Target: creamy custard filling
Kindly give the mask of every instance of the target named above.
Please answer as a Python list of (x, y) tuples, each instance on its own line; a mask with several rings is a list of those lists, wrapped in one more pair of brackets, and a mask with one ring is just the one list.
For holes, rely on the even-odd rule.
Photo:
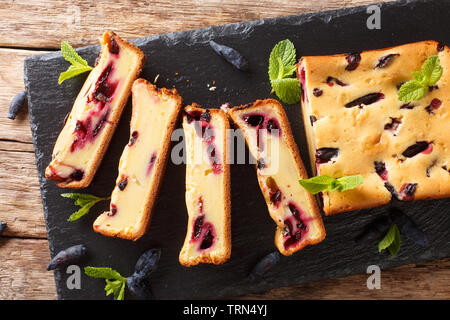
[(145, 232), (151, 210), (149, 202), (150, 196), (158, 191), (159, 181), (159, 174), (164, 167), (166, 155), (170, 140), (170, 135), (175, 124), (176, 117), (181, 107), (180, 100), (159, 92), (146, 82), (139, 79), (135, 83), (132, 90), (133, 98), (133, 112), (130, 127), (130, 139), (123, 152), (119, 164), (119, 172), (116, 182), (116, 186), (112, 192), (110, 210), (98, 217), (94, 224), (94, 229), (103, 234), (126, 238), (135, 240)]
[(92, 162), (96, 155), (107, 141), (108, 135), (105, 129), (115, 125), (109, 120), (121, 113), (123, 106), (121, 102), (129, 94), (128, 88), (141, 64), (142, 57), (130, 48), (120, 44), (111, 36), (105, 35), (102, 42), (102, 49), (95, 67), (89, 75), (78, 96), (54, 147), (52, 161), (46, 171), (46, 178), (66, 183), (83, 180), (93, 169)]
[(301, 187), (297, 180), (305, 178), (300, 172), (292, 151), (288, 144), (285, 134), (282, 129), (279, 118), (269, 107), (259, 112), (239, 112), (239, 125), (245, 133), (250, 152), (257, 160), (257, 172), (259, 184), (266, 200), (270, 215), (277, 225), (277, 244), (281, 252), (302, 247), (310, 239), (317, 239), (321, 237), (321, 219), (315, 215), (315, 211), (309, 195), (306, 190)]
[(180, 263), (187, 265), (195, 264), (199, 262), (211, 262), (215, 263), (214, 259), (220, 260), (227, 255), (230, 246), (229, 241), (230, 237), (228, 228), (229, 210), (227, 183), (224, 170), (226, 146), (226, 115), (216, 117), (217, 113), (197, 108), (193, 109), (187, 108), (183, 123), (183, 127), (185, 135), (187, 161), (186, 166), (186, 203), (188, 214), (188, 223), (186, 239), (180, 254)]

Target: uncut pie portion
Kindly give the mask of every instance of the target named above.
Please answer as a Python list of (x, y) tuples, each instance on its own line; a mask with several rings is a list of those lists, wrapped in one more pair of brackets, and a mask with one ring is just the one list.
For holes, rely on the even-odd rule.
[(231, 236), (230, 225), (231, 221), (230, 178), (230, 166), (227, 162), (228, 144), (227, 130), (229, 129), (229, 122), (225, 112), (219, 109), (203, 109), (194, 104), (185, 108), (185, 113), (183, 119), (183, 126), (186, 144), (186, 192), (185, 196), (188, 215), (188, 223), (185, 241), (179, 256), (179, 262), (185, 266), (191, 266), (201, 263), (221, 264), (229, 259), (231, 252)]
[[(309, 148), (310, 158), (316, 175), (329, 175), (336, 178), (349, 175), (362, 174), (365, 182), (355, 189), (342, 192), (323, 192), (323, 208), (327, 215), (353, 210), (373, 207), (388, 203), (393, 196), (405, 201), (442, 198), (450, 196), (450, 52), (448, 47), (433, 41), (425, 41), (379, 50), (369, 51), (358, 54), (302, 57), (298, 65), (298, 75), (302, 89), (302, 112)], [(398, 100), (398, 91), (403, 83), (413, 78), (412, 73), (419, 70), (428, 57), (438, 55), (443, 69), (443, 75), (421, 100), (406, 103)]]
[(64, 126), (58, 137), (52, 153), (52, 160), (46, 169), (45, 173), (46, 179), (58, 181), (58, 187), (77, 188), (85, 188), (90, 184), (108, 146), (129, 96), (132, 84), (141, 72), (145, 59), (144, 53), (132, 44), (122, 39), (111, 31), (106, 31), (100, 41), (102, 46), (94, 68), (90, 73), (75, 101), (71, 111), (66, 118)]
[(258, 181), (263, 194), (271, 217), (277, 225), (275, 240), (275, 244), (283, 255), (290, 255), (308, 245), (317, 244), (325, 238), (325, 231), (320, 213), (316, 202), (313, 196), (300, 186), (298, 180), (308, 178), (291, 131), (290, 125), (282, 105), (278, 101), (271, 99), (257, 101), (248, 105), (235, 107), (227, 111), (234, 123), (242, 130), (250, 152), (257, 161), (256, 169)]
[(111, 196), (110, 210), (100, 215), (95, 221), (93, 225), (94, 230), (106, 236), (123, 238), (135, 241), (145, 234), (150, 222), (152, 212), (163, 176), (168, 158), (172, 133), (176, 125), (178, 117), (182, 109), (182, 100), (175, 89), (168, 90), (164, 88), (160, 89), (143, 79), (137, 79), (134, 83), (132, 89), (132, 116), (130, 124), (130, 139), (121, 156), (116, 184)]

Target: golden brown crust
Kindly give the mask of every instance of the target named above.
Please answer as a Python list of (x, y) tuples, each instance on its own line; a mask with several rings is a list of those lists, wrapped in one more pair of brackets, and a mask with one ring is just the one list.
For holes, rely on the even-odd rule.
[[(152, 216), (152, 211), (162, 183), (162, 178), (165, 172), (166, 166), (168, 159), (170, 146), (171, 136), (176, 125), (182, 108), (182, 99), (176, 89), (169, 89), (163, 88), (159, 89), (154, 85), (142, 78), (134, 80), (132, 87), (132, 95), (134, 96), (134, 88), (141, 84), (145, 84), (148, 90), (160, 96), (167, 96), (176, 101), (177, 109), (171, 116), (166, 133), (163, 140), (167, 142), (163, 144), (160, 154), (155, 163), (155, 168), (153, 189), (149, 193), (144, 206), (143, 214), (144, 220), (139, 229), (137, 229), (135, 233), (126, 233), (124, 232), (116, 233), (107, 228), (102, 228), (102, 226), (94, 223), (93, 228), (96, 232), (109, 237), (114, 237), (136, 241), (144, 235), (148, 229)], [(135, 117), (136, 107), (136, 102), (133, 97), (132, 102), (132, 117)], [(130, 138), (132, 133), (130, 129)]]
[[(129, 97), (133, 80), (137, 78), (141, 72), (146, 58), (144, 53), (138, 48), (132, 44), (122, 39), (113, 32), (108, 30), (104, 33), (101, 41), (103, 50), (109, 46), (111, 37), (122, 46), (129, 48), (137, 54), (139, 58), (139, 64), (135, 70), (131, 78), (132, 79), (127, 86), (125, 91), (129, 94), (125, 94), (119, 102), (115, 111), (111, 113), (111, 117), (109, 120), (110, 125), (104, 127), (104, 133), (101, 138), (104, 142), (100, 144), (100, 147), (94, 155), (90, 166), (85, 170), (85, 174), (82, 180), (78, 181), (68, 181), (70, 182), (63, 181), (58, 183), (57, 186), (61, 188), (71, 188), (76, 189), (85, 188), (89, 186), (106, 152), (113, 134), (116, 128), (122, 113), (125, 107)], [(57, 179), (52, 179), (49, 168), (46, 169), (46, 178), (52, 180), (59, 180)], [(79, 94), (83, 93), (82, 89)]]
[[(274, 107), (281, 120), (280, 124), (289, 148), (294, 158), (296, 166), (302, 178), (308, 178), (308, 176), (302, 161), (297, 144), (295, 142), (290, 125), (289, 121), (281, 104), (276, 99), (266, 99), (264, 100), (256, 100), (254, 103), (238, 106), (228, 110), (228, 114), (235, 124), (239, 127), (239, 111), (243, 110), (250, 111), (258, 111), (260, 107), (270, 103)], [(308, 245), (313, 245), (319, 243), (325, 238), (326, 234), (322, 221), (320, 211), (314, 196), (308, 193), (308, 201), (310, 204), (312, 213), (320, 223), (318, 224), (320, 236), (314, 239), (308, 239), (300, 242), (300, 245), (286, 250), (284, 247), (283, 236), (280, 228), (277, 228), (275, 238), (275, 245), (282, 254), (288, 256), (302, 249)], [(264, 192), (263, 193), (270, 213), (270, 200)], [(242, 130), (246, 139), (247, 144), (249, 140), (245, 130)]]
[[(211, 117), (220, 117), (224, 123), (225, 137), (226, 141), (223, 143), (224, 148), (223, 152), (224, 156), (223, 167), (223, 188), (227, 191), (223, 194), (225, 202), (224, 240), (225, 252), (220, 255), (207, 252), (192, 259), (186, 259), (183, 250), (180, 252), (179, 259), (180, 264), (184, 266), (189, 267), (202, 263), (206, 263), (218, 265), (225, 263), (230, 258), (231, 252), (231, 199), (230, 186), (231, 182), (230, 175), (230, 166), (227, 162), (229, 150), (229, 138), (227, 133), (230, 126), (227, 116), (224, 111), (217, 109), (208, 109), (211, 114)], [(201, 108), (198, 104), (194, 103), (184, 108), (185, 112), (194, 111), (204, 112), (206, 109)], [(191, 235), (187, 231), (185, 242), (189, 241)]]

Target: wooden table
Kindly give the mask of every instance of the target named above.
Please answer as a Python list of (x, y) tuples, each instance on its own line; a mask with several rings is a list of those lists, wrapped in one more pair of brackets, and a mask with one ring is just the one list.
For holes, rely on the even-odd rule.
[[(56, 299), (56, 294), (53, 273), (44, 270), (50, 258), (48, 246), (28, 116), (25, 111), (14, 122), (6, 117), (11, 98), (23, 89), (23, 59), (28, 56), (59, 49), (61, 40), (67, 40), (76, 47), (97, 43), (97, 38), (106, 29), (112, 29), (127, 39), (156, 34), (257, 19), (368, 4), (373, 0), (285, 0), (279, 1), (259, 0), (257, 6), (255, 0), (178, 0), (174, 1), (102, 0), (91, 1), (83, 0), (68, 2), (64, 0), (2, 0), (0, 7), (0, 203), (0, 220), (8, 222), (8, 229), (0, 240), (0, 299)], [(273, 290), (259, 294), (248, 295), (241, 298), (286, 299), (362, 299), (379, 298), (450, 299), (450, 258), (436, 261), (405, 266), (382, 272), (382, 290), (368, 290), (366, 286), (367, 274), (359, 275)]]

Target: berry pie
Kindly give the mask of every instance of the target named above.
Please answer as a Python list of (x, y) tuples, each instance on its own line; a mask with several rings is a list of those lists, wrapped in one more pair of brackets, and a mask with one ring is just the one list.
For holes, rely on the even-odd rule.
[(119, 119), (128, 99), (133, 81), (137, 78), (143, 66), (145, 59), (144, 53), (132, 44), (125, 41), (111, 31), (106, 31), (100, 41), (102, 46), (94, 68), (90, 73), (75, 101), (71, 111), (66, 118), (64, 126), (58, 137), (52, 153), (52, 160), (46, 169), (45, 174), (46, 179), (58, 181), (58, 187), (77, 188), (85, 188), (90, 184), (97, 169), (106, 151)]
[(229, 123), (225, 112), (219, 109), (203, 109), (193, 105), (185, 108), (185, 112), (183, 120), (183, 127), (185, 134), (187, 160), (186, 167), (186, 203), (188, 214), (188, 222), (186, 238), (179, 256), (180, 263), (185, 266), (190, 266), (203, 263), (223, 264), (230, 256), (231, 250), (230, 213), (231, 209), (230, 192), (230, 166), (226, 162), (228, 149), (227, 134)]
[[(385, 49), (343, 55), (302, 57), (298, 65), (298, 76), (302, 89), (301, 99), (304, 125), (307, 135), (310, 157), (316, 175), (327, 175), (337, 178), (344, 176), (359, 174), (364, 177), (364, 183), (356, 188), (342, 192), (326, 191), (322, 193), (324, 211), (328, 215), (353, 210), (373, 207), (387, 203), (394, 197), (404, 201), (450, 197), (450, 94), (450, 48), (433, 41), (424, 41)], [(413, 72), (420, 71), (427, 58), (438, 55), (444, 73), (436, 84), (430, 87), (421, 100), (406, 102), (399, 101), (399, 89), (405, 82), (413, 79)]]
[(123, 152), (119, 164), (119, 171), (115, 187), (111, 196), (110, 210), (99, 216), (94, 223), (93, 227), (95, 231), (107, 236), (116, 237), (133, 240), (139, 239), (146, 231), (151, 218), (151, 214), (163, 176), (169, 152), (171, 136), (182, 108), (182, 100), (175, 89), (170, 90), (160, 89), (143, 79), (137, 79), (134, 83), (132, 89), (132, 116), (130, 126), (130, 139)]
[(248, 105), (235, 107), (228, 110), (228, 114), (243, 133), (251, 154), (256, 161), (256, 168), (259, 185), (265, 199), (271, 217), (277, 225), (275, 240), (275, 244), (283, 255), (290, 255), (308, 245), (317, 244), (325, 238), (325, 231), (319, 209), (313, 196), (300, 186), (298, 180), (308, 178), (292, 134), (291, 128), (284, 110), (278, 101), (271, 99), (257, 101)]

